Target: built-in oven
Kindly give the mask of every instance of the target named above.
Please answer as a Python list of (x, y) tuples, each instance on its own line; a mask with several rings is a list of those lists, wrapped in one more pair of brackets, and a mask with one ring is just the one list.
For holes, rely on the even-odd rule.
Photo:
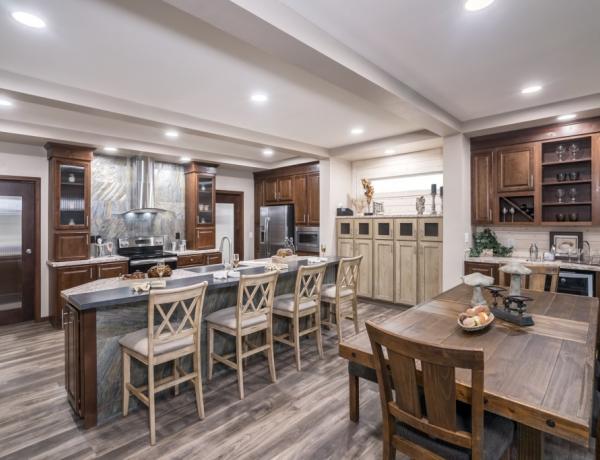
[(557, 292), (585, 296), (594, 297), (595, 293), (595, 273), (590, 271), (561, 270), (559, 273)]
[(319, 240), (320, 236), (319, 227), (298, 226), (296, 229), (296, 233), (295, 244), (298, 251), (304, 252), (319, 253)]

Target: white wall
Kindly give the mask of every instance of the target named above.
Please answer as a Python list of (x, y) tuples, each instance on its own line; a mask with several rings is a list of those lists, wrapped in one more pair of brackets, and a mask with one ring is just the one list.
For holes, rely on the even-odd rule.
[(469, 247), (469, 243), (465, 242), (465, 238), (470, 239), (471, 232), (470, 215), (470, 142), (464, 135), (459, 134), (444, 138), (443, 155), (444, 188), (443, 241), (443, 289), (446, 290), (461, 283), (461, 275), (463, 274), (465, 249)]
[[(254, 180), (252, 172), (242, 170), (217, 167), (216, 186), (217, 190), (239, 191), (244, 192), (244, 259), (254, 259), (254, 253)], [(221, 241), (216, 241), (217, 247)]]
[(348, 197), (348, 193), (351, 189), (352, 177), (352, 168), (350, 162), (342, 159), (331, 158), (330, 160), (324, 160), (320, 161), (320, 243), (325, 243), (328, 255), (335, 255), (337, 251), (336, 246), (335, 222), (336, 216), (336, 210), (340, 205), (344, 207), (349, 206)]
[(41, 272), (40, 276), (41, 280), (41, 316), (45, 317), (49, 315), (48, 288), (48, 269), (46, 263), (48, 256), (48, 166), (45, 150), (41, 147), (19, 144), (0, 142), (0, 175), (41, 178), (41, 192), (40, 207), (41, 217), (40, 242), (41, 254), (40, 256), (41, 264), (38, 268)]

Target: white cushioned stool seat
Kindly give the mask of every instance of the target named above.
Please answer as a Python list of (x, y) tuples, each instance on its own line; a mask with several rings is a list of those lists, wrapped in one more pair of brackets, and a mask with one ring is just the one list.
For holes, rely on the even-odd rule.
[[(129, 333), (122, 337), (119, 341), (121, 345), (138, 353), (144, 356), (148, 356), (148, 332), (147, 327), (139, 330)], [(183, 338), (155, 345), (154, 352), (155, 356), (170, 352), (193, 344), (193, 336), (190, 335)], [(166, 336), (168, 334), (164, 333), (162, 334)]]
[[(206, 317), (206, 321), (232, 329), (237, 328), (236, 315), (236, 307), (230, 307), (228, 308), (220, 309), (210, 314)], [(242, 321), (242, 328), (245, 328), (267, 322), (267, 318), (266, 314), (262, 314), (249, 318), (247, 318)]]
[[(337, 287), (335, 284), (325, 284), (322, 288), (322, 298), (326, 298), (335, 300)], [(340, 295), (340, 297), (345, 297), (352, 296), (353, 292), (351, 288), (342, 288)]]
[[(275, 297), (274, 301), (274, 305), (273, 309), (288, 312), (293, 312), (294, 308), (294, 294), (286, 294)], [(300, 311), (315, 307), (316, 303), (311, 300), (300, 303), (299, 308)]]

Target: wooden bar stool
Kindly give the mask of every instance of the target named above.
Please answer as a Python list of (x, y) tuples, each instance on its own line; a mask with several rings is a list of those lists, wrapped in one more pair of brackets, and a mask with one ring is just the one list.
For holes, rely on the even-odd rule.
[(328, 316), (328, 320), (322, 320), (321, 323), (329, 328), (334, 327), (333, 318), (335, 314), (335, 325), (339, 341), (342, 341), (341, 322), (341, 313), (340, 313), (342, 302), (351, 302), (352, 306), (353, 318), (356, 334), (359, 330), (357, 307), (357, 290), (359, 279), (359, 273), (360, 265), (363, 255), (354, 257), (341, 259), (338, 269), (336, 284), (329, 284), (323, 285), (321, 295), (321, 301), (329, 305)]
[[(323, 359), (323, 352), (321, 330), (320, 306), (322, 282), (325, 274), (326, 264), (300, 266), (297, 276), (294, 293), (275, 297), (273, 310), (273, 314), (279, 317), (289, 319), (291, 327), (289, 333), (274, 337), (275, 341), (294, 347), (297, 371), (301, 371), (300, 344), (300, 337), (311, 333), (315, 334), (319, 356)], [(306, 329), (300, 330), (300, 318), (309, 317), (310, 321)], [(314, 324), (312, 319), (314, 316)]]
[[(179, 394), (179, 384), (189, 381), (193, 382), (195, 390), (197, 409), (200, 418), (204, 419), (204, 412), (200, 358), (200, 323), (206, 290), (207, 281), (187, 287), (150, 291), (148, 302), (148, 327), (125, 335), (119, 341), (122, 350), (123, 370), (123, 416), (128, 415), (130, 393), (149, 408), (150, 444), (156, 444), (155, 427), (155, 394), (168, 388), (175, 387), (175, 394)], [(133, 386), (130, 381), (131, 357), (148, 367), (148, 384), (140, 387)], [(157, 365), (173, 362), (173, 375), (155, 382), (154, 370)], [(180, 365), (180, 358), (192, 354), (193, 372), (185, 372)], [(157, 312), (158, 326), (155, 325), (155, 309)]]
[[(272, 311), (274, 295), (278, 272), (273, 271), (262, 274), (254, 275), (241, 275), (236, 306), (215, 311), (206, 317), (208, 336), (208, 380), (212, 379), (214, 360), (237, 370), (240, 399), (244, 399), (243, 376), (243, 359), (260, 352), (266, 353), (272, 382), (276, 381), (273, 347), (272, 320)], [(214, 352), (214, 330), (235, 337), (236, 341), (236, 353), (225, 355), (220, 355)], [(265, 344), (258, 346), (253, 346), (246, 341), (247, 335), (265, 331), (266, 337)], [(251, 349), (244, 352), (244, 345), (248, 345)], [(235, 362), (230, 359), (235, 356)]]

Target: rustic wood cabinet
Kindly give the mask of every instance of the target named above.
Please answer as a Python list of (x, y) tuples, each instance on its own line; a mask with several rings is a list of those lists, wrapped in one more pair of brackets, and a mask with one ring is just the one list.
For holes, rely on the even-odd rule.
[(390, 239), (375, 239), (373, 245), (373, 298), (379, 300), (394, 302), (394, 277), (395, 273), (394, 268), (394, 242)]
[(337, 255), (341, 257), (353, 257), (354, 253), (354, 239), (340, 238), (337, 242)]
[(202, 164), (195, 162), (186, 165), (185, 174), (185, 224), (187, 245), (188, 249), (195, 249), (199, 250), (215, 248), (215, 214), (216, 192), (215, 184), (216, 166)]
[(443, 249), (441, 242), (423, 241), (419, 241), (418, 246), (418, 281), (419, 291), (418, 302), (421, 303), (438, 295), (442, 290), (442, 281), (443, 267), (442, 263)]
[(534, 191), (534, 148), (533, 144), (523, 144), (514, 146), (504, 147), (497, 150), (496, 154), (497, 188), (497, 192)]
[(49, 163), (49, 235), (49, 261), (62, 261), (83, 260), (89, 258), (90, 207), (91, 197), (91, 162), (93, 158), (93, 149), (82, 147), (48, 142), (45, 146)]
[(358, 295), (365, 297), (372, 298), (373, 294), (373, 240), (361, 238), (354, 239), (354, 256), (363, 256), (360, 266), (359, 275), (359, 282), (357, 290)]
[(471, 167), (471, 187), (472, 225), (489, 225), (493, 223), (493, 202), (495, 195), (494, 191), (493, 170), (493, 155), (492, 151), (487, 151), (472, 154)]
[(418, 296), (417, 288), (418, 286), (418, 265), (417, 244), (416, 240), (399, 240), (394, 242), (395, 271), (394, 302), (407, 305), (416, 305)]

